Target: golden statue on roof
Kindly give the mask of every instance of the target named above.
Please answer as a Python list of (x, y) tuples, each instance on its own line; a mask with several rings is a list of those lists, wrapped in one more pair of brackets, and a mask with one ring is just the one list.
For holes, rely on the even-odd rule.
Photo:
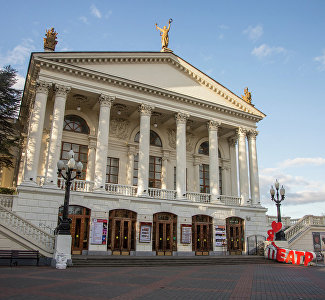
[(251, 104), (251, 92), (248, 91), (248, 87), (247, 86), (244, 90), (244, 95), (242, 95), (242, 99), (248, 103)]
[(57, 35), (57, 31), (56, 33), (53, 27), (49, 30), (46, 30), (46, 32), (44, 40), (44, 50), (47, 51), (54, 51), (55, 49), (55, 47), (58, 42), (56, 39)]
[(165, 26), (162, 28), (161, 28), (157, 26), (157, 23), (155, 24), (156, 28), (156, 30), (159, 30), (160, 32), (162, 47), (161, 52), (172, 52), (172, 50), (168, 48), (169, 40), (168, 31), (169, 33), (170, 27), (170, 26), (173, 20), (171, 19), (169, 19), (169, 23), (168, 28)]

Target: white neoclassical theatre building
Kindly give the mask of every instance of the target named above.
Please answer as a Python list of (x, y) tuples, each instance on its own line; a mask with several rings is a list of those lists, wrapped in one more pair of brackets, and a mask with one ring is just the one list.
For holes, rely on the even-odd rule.
[(20, 117), (25, 126), (25, 142), (21, 151), (21, 160), (18, 177), (18, 195), (13, 198), (12, 210), (16, 215), (34, 225), (55, 230), (64, 200), (64, 179), (57, 175), (57, 163), (60, 159), (66, 162), (71, 148), (75, 154), (75, 160), (83, 162), (83, 170), (80, 178), (74, 181), (71, 191), (69, 214), (71, 220), (72, 254), (98, 253), (132, 255), (190, 255), (245, 254), (247, 250), (247, 238), (253, 236), (266, 236), (266, 210), (260, 203), (256, 141), (257, 123), (266, 116), (256, 108), (175, 54), (159, 52), (43, 52), (32, 53), (25, 86)]

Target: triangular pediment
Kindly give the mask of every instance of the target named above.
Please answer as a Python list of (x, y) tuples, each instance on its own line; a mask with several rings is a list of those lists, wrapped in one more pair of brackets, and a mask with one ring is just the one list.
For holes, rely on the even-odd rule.
[(40, 57), (72, 66), (82, 68), (85, 72), (89, 71), (116, 77), (145, 85), (159, 88), (171, 92), (227, 107), (259, 116), (263, 118), (265, 115), (230, 91), (216, 81), (205, 74), (174, 54), (170, 53), (144, 52), (134, 53), (86, 52), (78, 52), (76, 53), (50, 53), (45, 53), (39, 54)]

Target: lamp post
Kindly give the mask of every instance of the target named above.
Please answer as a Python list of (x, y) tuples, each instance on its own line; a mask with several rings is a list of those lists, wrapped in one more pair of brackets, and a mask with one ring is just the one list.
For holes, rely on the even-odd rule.
[[(61, 160), (57, 161), (58, 175), (60, 175), (64, 178), (65, 182), (65, 193), (64, 202), (63, 215), (57, 228), (57, 233), (60, 235), (70, 235), (70, 221), (68, 217), (69, 213), (69, 207), (70, 191), (71, 185), (74, 179), (79, 177), (81, 173), (83, 168), (83, 164), (79, 161), (76, 165), (76, 162), (74, 158), (74, 153), (72, 149), (68, 154), (69, 161), (68, 162), (66, 166), (66, 170), (65, 175), (63, 174), (62, 170), (65, 166), (63, 161)], [(76, 174), (73, 178), (72, 176), (73, 170), (76, 166)]]
[[(272, 185), (270, 191), (271, 196), (271, 200), (275, 202), (277, 207), (277, 212), (278, 222), (281, 222), (281, 214), (280, 209), (281, 203), (285, 198), (285, 190), (283, 186), (279, 189), (279, 185), (280, 186), (278, 181), (277, 179), (274, 185), (276, 190), (277, 191), (275, 191)], [(278, 241), (286, 241), (285, 234), (282, 228), (280, 231), (276, 233), (276, 237), (275, 240)]]

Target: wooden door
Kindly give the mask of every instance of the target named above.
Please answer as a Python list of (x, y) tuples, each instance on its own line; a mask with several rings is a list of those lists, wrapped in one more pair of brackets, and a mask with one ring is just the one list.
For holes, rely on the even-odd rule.
[(241, 218), (233, 217), (229, 218), (228, 217), (226, 221), (227, 231), (227, 247), (230, 255), (241, 255), (244, 248), (244, 238), (243, 221)]
[[(72, 239), (72, 254), (82, 254), (82, 250), (88, 250), (89, 228), (90, 210), (84, 207), (71, 205), (69, 208), (69, 213), (68, 217), (71, 219), (70, 230), (71, 235)], [(63, 208), (62, 206), (59, 210), (59, 216), (62, 216)]]
[(208, 216), (202, 215), (192, 216), (192, 233), (193, 237), (192, 238), (193, 242), (192, 247), (193, 251), (195, 251), (196, 255), (209, 255), (209, 251), (212, 251), (212, 218)]
[(173, 251), (176, 251), (177, 243), (177, 216), (172, 214), (166, 213), (159, 213), (154, 215), (153, 237), (153, 250), (156, 251), (157, 255), (161, 256), (162, 255), (171, 256)]
[(108, 249), (111, 249), (113, 255), (130, 255), (130, 251), (134, 251), (135, 249), (136, 222), (136, 213), (126, 210), (114, 210), (110, 212), (108, 231)]

